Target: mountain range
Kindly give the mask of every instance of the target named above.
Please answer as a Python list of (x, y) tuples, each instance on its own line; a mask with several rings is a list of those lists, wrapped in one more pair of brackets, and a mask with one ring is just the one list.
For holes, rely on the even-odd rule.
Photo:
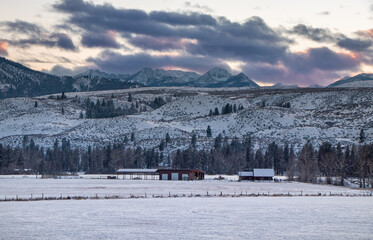
[[(243, 87), (257, 89), (261, 88), (258, 84), (243, 73), (233, 75), (223, 68), (215, 67), (202, 75), (197, 73), (177, 70), (169, 70), (145, 68), (134, 74), (115, 74), (102, 72), (98, 70), (89, 70), (74, 76), (57, 76), (42, 72), (33, 70), (13, 61), (0, 57), (0, 98), (19, 97), (30, 97), (63, 92), (72, 92), (93, 91), (123, 89), (142, 87), (191, 87), (214, 88)], [(367, 74), (363, 73), (352, 77), (346, 77), (328, 86), (329, 87), (373, 87), (373, 74)], [(286, 85), (278, 83), (270, 87), (276, 89), (293, 88), (297, 88), (297, 85)]]

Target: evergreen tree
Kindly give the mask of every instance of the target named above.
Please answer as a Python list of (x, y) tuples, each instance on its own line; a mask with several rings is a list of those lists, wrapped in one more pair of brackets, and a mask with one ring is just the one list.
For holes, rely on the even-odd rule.
[(192, 135), (191, 141), (191, 145), (192, 147), (196, 147), (197, 139), (197, 137), (195, 133)]
[(133, 143), (135, 140), (135, 133), (133, 132), (131, 132), (131, 138), (130, 138)]
[(61, 108), (61, 113), (64, 115), (65, 114), (64, 107)]
[(165, 139), (166, 143), (167, 144), (171, 142), (171, 139), (169, 133), (166, 133)]
[(165, 141), (162, 139), (159, 146), (159, 150), (162, 152), (164, 150), (165, 146)]
[(39, 102), (35, 101), (34, 106), (36, 109), (38, 107), (38, 103)]
[(211, 138), (212, 136), (212, 131), (210, 126), (209, 124), (206, 131), (207, 137)]
[(216, 149), (220, 149), (221, 147), (222, 141), (223, 139), (221, 134), (219, 134), (215, 139), (214, 144), (214, 148)]
[(359, 143), (363, 143), (366, 139), (365, 133), (363, 128), (362, 130), (361, 128), (359, 136)]
[(82, 119), (84, 118), (83, 112), (81, 110), (79, 118)]
[(128, 100), (127, 98), (128, 102), (132, 102), (133, 100), (132, 93), (128, 93)]
[(216, 116), (220, 114), (218, 108), (216, 107), (214, 111), (214, 115)]

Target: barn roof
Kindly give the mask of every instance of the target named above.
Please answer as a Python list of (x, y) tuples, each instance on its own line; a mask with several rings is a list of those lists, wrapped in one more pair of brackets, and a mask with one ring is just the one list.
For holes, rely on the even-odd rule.
[(117, 173), (155, 173), (159, 170), (157, 169), (119, 169), (118, 168)]
[(253, 176), (253, 172), (251, 171), (246, 171), (244, 172), (238, 172), (238, 176), (247, 177)]
[(253, 169), (254, 178), (255, 177), (274, 177), (274, 170), (272, 169)]

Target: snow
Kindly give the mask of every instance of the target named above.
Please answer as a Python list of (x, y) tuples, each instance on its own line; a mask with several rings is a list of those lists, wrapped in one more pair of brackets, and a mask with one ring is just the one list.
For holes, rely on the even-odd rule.
[(373, 235), (373, 199), (360, 197), (356, 198), (346, 197), (298, 197), (268, 198), (264, 197), (254, 198), (186, 198), (107, 200), (87, 200), (75, 201), (71, 200), (24, 202), (0, 202), (0, 236), (4, 239), (156, 239), (192, 239), (197, 237), (201, 239), (345, 239), (371, 239)]
[[(119, 175), (120, 180), (110, 180), (106, 179), (106, 175), (101, 176), (103, 179), (84, 179), (83, 177), (89, 178), (93, 175), (81, 175), (82, 178), (76, 177), (72, 179), (47, 179), (25, 178), (5, 178), (8, 176), (3, 176), (0, 182), (0, 199), (10, 198), (14, 198), (18, 195), (19, 198), (30, 198), (31, 194), (35, 197), (41, 197), (42, 193), (46, 197), (50, 197), (71, 196), (84, 196), (93, 197), (97, 195), (101, 197), (107, 196), (113, 196), (130, 197), (130, 195), (138, 195), (143, 196), (146, 192), (148, 196), (153, 195), (186, 194), (184, 195), (197, 194), (206, 195), (208, 193), (212, 195), (229, 194), (255, 194), (259, 193), (282, 194), (290, 194), (294, 195), (307, 194), (334, 194), (365, 195), (370, 192), (361, 190), (329, 185), (321, 185), (293, 182), (282, 182), (278, 183), (272, 182), (240, 182), (223, 180), (223, 181), (206, 180), (202, 181), (170, 181), (148, 180), (122, 180), (122, 176)], [(206, 179), (212, 179), (208, 174)]]

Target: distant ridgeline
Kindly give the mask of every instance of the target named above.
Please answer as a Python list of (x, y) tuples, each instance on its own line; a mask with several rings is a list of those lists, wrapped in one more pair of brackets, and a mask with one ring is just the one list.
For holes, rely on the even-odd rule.
[(102, 90), (125, 89), (145, 86), (152, 87), (167, 86), (165, 87), (180, 86), (217, 88), (224, 87), (241, 87), (260, 88), (257, 84), (243, 73), (233, 76), (227, 71), (221, 68), (213, 68), (202, 76), (193, 72), (187, 72), (176, 70), (168, 70), (145, 68), (134, 74), (109, 74), (96, 70), (92, 70), (73, 76), (57, 76), (38, 71), (33, 70), (13, 61), (0, 57), (0, 98), (21, 97), (29, 97), (66, 92), (98, 91)]

